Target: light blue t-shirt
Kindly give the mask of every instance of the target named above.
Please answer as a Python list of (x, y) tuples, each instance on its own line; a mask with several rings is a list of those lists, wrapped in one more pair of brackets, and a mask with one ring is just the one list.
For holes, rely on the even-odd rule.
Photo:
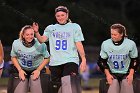
[(108, 64), (110, 69), (112, 73), (119, 73), (126, 74), (129, 68), (131, 60), (131, 58), (135, 58), (138, 57), (138, 52), (135, 42), (134, 42), (131, 40), (127, 38), (125, 38), (122, 44), (117, 46), (113, 44), (112, 40), (110, 39), (107, 40), (102, 43), (100, 54), (101, 58), (106, 59), (108, 59), (107, 65)]
[(33, 70), (37, 68), (42, 62), (44, 59), (44, 58), (48, 58), (50, 56), (47, 50), (47, 47), (45, 43), (40, 44), (36, 38), (35, 40), (35, 44), (31, 47), (30, 48), (26, 47), (23, 45), (21, 40), (19, 39), (16, 40), (15, 39), (12, 45), (11, 56), (12, 57), (17, 57), (18, 63), (19, 61), (20, 66), (26, 70)]
[(48, 65), (54, 66), (64, 64), (70, 62), (76, 62), (74, 63), (79, 64), (79, 59), (77, 49), (75, 43), (79, 41), (84, 41), (84, 38), (82, 33), (81, 28), (78, 24), (74, 23), (68, 23), (64, 25), (57, 24), (53, 25), (49, 25), (44, 31), (44, 35), (48, 37), (49, 38), (50, 52), (51, 56), (50, 57), (50, 64)]

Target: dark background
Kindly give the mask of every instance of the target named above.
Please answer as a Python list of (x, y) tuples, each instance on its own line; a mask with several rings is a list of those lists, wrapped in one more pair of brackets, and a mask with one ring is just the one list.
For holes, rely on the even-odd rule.
[(139, 15), (140, 9), (140, 0), (0, 0), (0, 39), (1, 39), (4, 46), (11, 46), (13, 40), (18, 38), (18, 35), (20, 30), (23, 26), (28, 24), (32, 24), (33, 21), (38, 22), (40, 26), (40, 33), (42, 34), (46, 26), (55, 23), (54, 10), (57, 6), (62, 5), (67, 6), (70, 11), (70, 19), (74, 22), (78, 23), (81, 27), (85, 38), (85, 42), (83, 42), (85, 46), (100, 46), (102, 41), (110, 37), (109, 28), (111, 24), (116, 23), (120, 23), (124, 25), (126, 27), (129, 38), (134, 40), (139, 47), (140, 43), (140, 33), (139, 29), (140, 25), (139, 26), (140, 18), (140, 13)]
[(18, 38), (19, 31), (20, 31), (23, 26), (31, 24), (35, 22), (39, 23), (40, 27), (40, 33), (43, 34), (43, 29), (44, 31), (45, 27), (51, 24), (55, 24), (56, 23), (54, 15), (54, 10), (57, 6), (62, 5), (67, 6), (70, 11), (70, 19), (74, 22), (78, 23), (81, 27), (85, 38), (85, 41), (83, 42), (86, 54), (87, 61), (90, 67), (91, 71), (91, 73), (97, 73), (97, 64), (96, 64), (99, 54), (102, 41), (108, 38), (110, 38), (110, 26), (115, 23), (120, 23), (124, 25), (126, 27), (129, 38), (135, 41), (138, 47), (139, 52), (140, 50), (140, 30), (139, 32), (140, 23), (139, 25), (140, 19), (140, 0), (0, 0), (0, 38), (4, 47), (4, 51), (5, 55), (4, 59), (6, 64), (5, 65), (4, 73), (7, 73), (7, 68), (9, 68), (11, 46), (13, 41)]

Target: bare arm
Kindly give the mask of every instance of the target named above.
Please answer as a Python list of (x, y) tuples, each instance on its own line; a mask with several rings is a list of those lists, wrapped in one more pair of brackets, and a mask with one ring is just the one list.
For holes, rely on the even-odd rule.
[(19, 71), (22, 69), (18, 62), (17, 58), (15, 57), (11, 57), (11, 60), (14, 65), (17, 69)]
[(0, 42), (0, 65), (2, 63), (4, 58), (4, 54), (3, 47), (1, 41)]
[(82, 42), (76, 42), (76, 46), (82, 61), (80, 67), (81, 71), (85, 71), (86, 69), (87, 63), (86, 65), (86, 60), (84, 48), (82, 44)]
[(40, 73), (40, 72), (46, 65), (47, 63), (48, 65), (49, 59), (44, 59), (37, 69), (33, 71), (32, 75), (33, 73), (33, 80), (35, 80), (39, 77)]
[(126, 77), (128, 84), (130, 84), (131, 85), (133, 81), (134, 71), (135, 70), (131, 68), (129, 71), (129, 73), (127, 77)]
[(21, 66), (20, 66), (16, 57), (11, 57), (11, 60), (14, 65), (17, 69), (19, 73), (19, 77), (21, 80), (25, 80), (25, 75), (27, 75), (24, 70), (22, 70)]
[(39, 30), (39, 28), (38, 24), (34, 22), (32, 26), (34, 30), (36, 38), (37, 38), (40, 43), (41, 43), (45, 42), (48, 38), (47, 37), (43, 35), (44, 36), (41, 36), (38, 30)]
[(44, 59), (37, 69), (37, 70), (41, 71), (49, 62), (49, 57), (48, 59)]
[(114, 78), (113, 77), (110, 73), (108, 69), (106, 69), (104, 70), (106, 77), (106, 78), (108, 82), (108, 84), (110, 84), (111, 85)]

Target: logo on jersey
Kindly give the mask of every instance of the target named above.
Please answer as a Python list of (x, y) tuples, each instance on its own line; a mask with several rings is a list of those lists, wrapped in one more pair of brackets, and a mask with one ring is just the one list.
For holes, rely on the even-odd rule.
[(53, 34), (53, 38), (54, 37), (58, 39), (66, 39), (70, 37), (70, 35), (71, 37), (70, 32), (53, 32), (52, 36)]

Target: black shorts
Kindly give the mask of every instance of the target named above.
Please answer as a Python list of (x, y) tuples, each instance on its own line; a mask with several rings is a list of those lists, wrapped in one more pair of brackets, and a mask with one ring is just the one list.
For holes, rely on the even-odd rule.
[[(14, 65), (12, 63), (9, 70), (9, 72), (11, 75), (15, 73), (18, 73), (18, 71)], [(25, 71), (27, 75), (26, 74), (26, 78), (30, 78), (30, 75), (32, 75), (32, 72), (35, 70), (28, 71), (24, 69), (21, 69)], [(45, 73), (46, 73), (46, 69), (44, 67), (40, 72), (40, 74)]]
[(78, 73), (78, 65), (76, 63), (72, 62), (71, 62), (69, 63), (68, 63), (56, 66), (49, 66), (49, 68), (51, 72), (51, 80), (53, 81), (60, 82), (61, 81), (61, 77), (69, 75), (77, 75)]

